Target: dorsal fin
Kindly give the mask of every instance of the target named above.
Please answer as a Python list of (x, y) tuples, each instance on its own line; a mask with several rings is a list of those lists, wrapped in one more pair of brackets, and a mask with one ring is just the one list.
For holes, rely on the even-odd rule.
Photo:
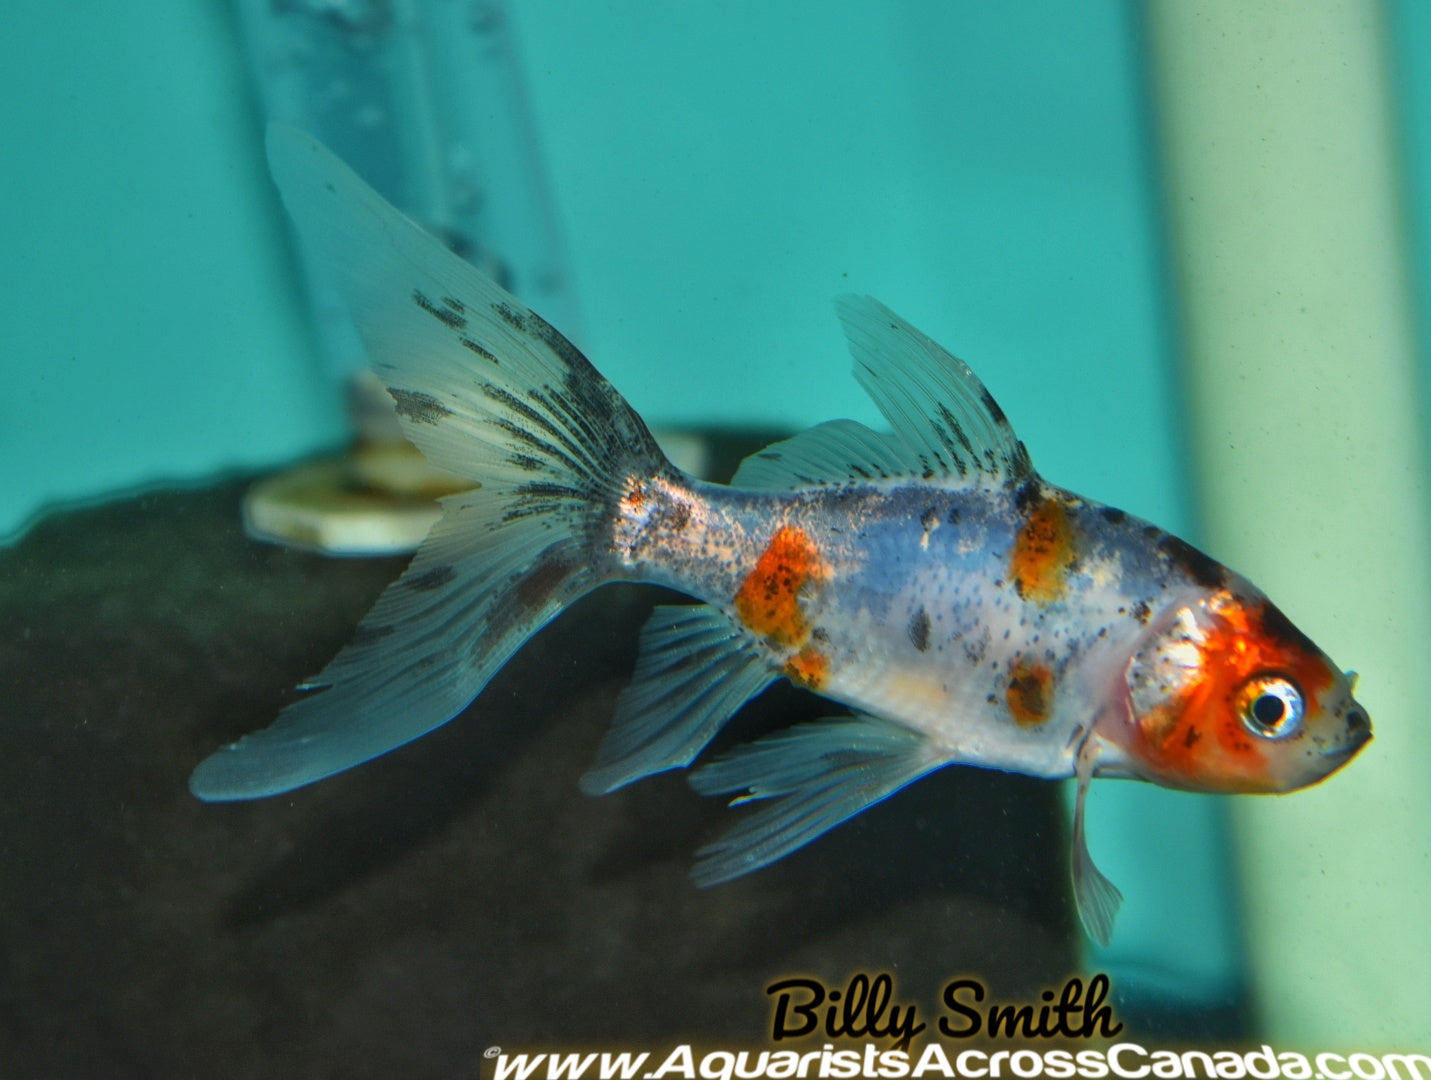
[(872, 297), (846, 295), (835, 302), (853, 356), (855, 376), (890, 423), (898, 440), (905, 445), (915, 473), (927, 479), (944, 476), (1019, 483), (1033, 474), (1028, 454), (1001, 409), (969, 367)]
[(970, 368), (886, 307), (870, 297), (846, 295), (835, 302), (853, 356), (855, 375), (894, 429), (894, 436), (880, 434), (850, 419), (825, 422), (756, 453), (744, 460), (731, 484), (736, 487), (780, 490), (899, 477), (948, 478), (995, 483), (1020, 483), (1034, 474), (1028, 454), (996, 402)]
[(909, 453), (900, 441), (888, 435), (878, 433), (855, 421), (843, 419), (825, 422), (755, 453), (744, 459), (730, 484), (738, 488), (777, 490), (802, 488), (832, 483), (868, 481), (906, 475), (911, 471), (912, 464)]

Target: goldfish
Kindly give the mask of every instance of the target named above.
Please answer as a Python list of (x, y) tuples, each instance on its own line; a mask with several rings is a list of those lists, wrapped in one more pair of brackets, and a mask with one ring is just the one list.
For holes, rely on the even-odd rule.
[(1157, 526), (1044, 481), (1002, 410), (969, 367), (876, 300), (850, 295), (835, 302), (860, 382), (890, 427), (885, 433), (846, 419), (826, 422), (750, 456), (727, 486), (697, 480), (669, 464), (641, 418), (575, 346), (532, 310), (396, 211), (311, 136), (275, 125), (267, 135), (271, 172), (306, 247), (331, 273), (410, 439), (436, 464), (475, 485), (441, 500), (442, 514), (405, 571), (381, 596), (347, 645), (272, 723), (202, 760), (189, 782), (199, 799), (218, 801), (273, 796), (352, 767), (427, 733), (459, 714), (521, 645), (576, 599), (609, 582), (652, 582), (684, 593), (692, 603), (657, 606), (641, 632), (637, 665), (582, 789), (603, 794), (655, 773), (690, 766), (743, 704), (782, 678), (845, 708), (740, 745), (690, 772), (695, 791), (752, 805), (729, 831), (699, 851), (693, 879), (707, 886), (765, 867), (937, 769), (967, 765), (1077, 782), (1069, 858), (1073, 893), (1086, 932), (1107, 944), (1122, 894), (1094, 865), (1084, 835), (1084, 804), (1093, 777), (1119, 777), (1205, 793), (1282, 793), (1316, 783), (1346, 764), (1372, 738), (1369, 714), (1353, 697), (1355, 675), (1340, 669), (1251, 582)]

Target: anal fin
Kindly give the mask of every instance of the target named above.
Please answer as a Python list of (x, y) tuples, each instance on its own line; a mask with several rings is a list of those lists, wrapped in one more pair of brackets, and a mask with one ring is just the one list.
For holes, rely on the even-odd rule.
[(739, 793), (732, 805), (769, 798), (776, 801), (750, 815), (702, 851), (691, 876), (699, 886), (709, 886), (746, 874), (774, 862), (930, 772), (948, 764), (948, 759), (925, 736), (889, 721), (863, 714), (802, 724), (738, 747), (726, 756), (697, 770), (691, 777), (692, 786), (704, 795)]
[(581, 779), (581, 788), (589, 794), (604, 794), (642, 777), (689, 764), (743, 704), (766, 688), (777, 676), (747, 636), (711, 605), (658, 605), (642, 630), (636, 667), (632, 681), (618, 700), (614, 722), (600, 749), (595, 766)]

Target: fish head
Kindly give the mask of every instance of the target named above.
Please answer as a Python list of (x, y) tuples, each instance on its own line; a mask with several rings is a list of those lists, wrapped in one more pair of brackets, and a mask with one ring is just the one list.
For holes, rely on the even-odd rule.
[(1368, 713), (1353, 697), (1355, 674), (1345, 673), (1256, 588), (1240, 580), (1227, 587), (1185, 595), (1163, 608), (1149, 623), (1126, 666), (1116, 719), (1099, 733), (1118, 746), (1129, 773), (1165, 786), (1195, 791), (1241, 793), (1283, 793), (1318, 782), (1347, 763), (1372, 737)]

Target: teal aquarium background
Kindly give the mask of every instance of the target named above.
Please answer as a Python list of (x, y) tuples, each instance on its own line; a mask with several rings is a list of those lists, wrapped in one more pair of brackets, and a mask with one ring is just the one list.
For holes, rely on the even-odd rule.
[[(872, 293), (969, 362), (989, 386), (1049, 480), (1199, 540), (1178, 338), (1140, 6), (1118, 2), (677, 4), (528, 0), (508, 6), (555, 218), (560, 223), (574, 304), (570, 329), (590, 358), (655, 426), (795, 430), (840, 415), (880, 423), (853, 379), (830, 299), (843, 292)], [(160, 484), (198, 484), (224, 471), (269, 469), (343, 444), (348, 435), (341, 385), (315, 347), (302, 280), (262, 156), (263, 123), (234, 12), (223, 4), (165, 1), (123, 8), (21, 4), (7, 14), (0, 63), (9, 92), (0, 127), (12, 152), (0, 178), (0, 366), (8, 377), (0, 405), (0, 535), (18, 536), (42, 509)], [(1095, 858), (1127, 897), (1111, 949), (1086, 956), (1087, 967), (1111, 972), (1128, 1010), (1208, 1017), (1209, 1030), (1257, 1031), (1257, 1013), (1225, 801), (1104, 782), (1094, 785), (1089, 830)], [(1420, 308), (1430, 302), (1431, 13), (1406, 0), (1389, 5)], [(1407, 469), (1424, 488), (1424, 448), (1405, 447)]]

